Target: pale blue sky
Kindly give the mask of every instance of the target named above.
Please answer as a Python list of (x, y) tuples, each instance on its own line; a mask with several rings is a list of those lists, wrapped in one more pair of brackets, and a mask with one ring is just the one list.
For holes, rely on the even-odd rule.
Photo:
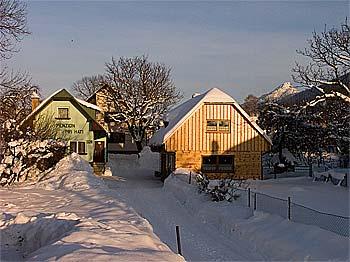
[(285, 81), (291, 81), (291, 70), (296, 60), (301, 60), (294, 50), (306, 47), (306, 40), (310, 37), (313, 30), (322, 30), (325, 24), (329, 26), (338, 26), (349, 14), (349, 1), (269, 1), (189, 2), (119, 2), (115, 1), (103, 2), (54, 2), (50, 1), (42, 2), (33, 1), (28, 3), (28, 25), (32, 33), (20, 44), (21, 52), (17, 54), (8, 62), (11, 67), (26, 70), (31, 73), (35, 82), (39, 84), (45, 97), (58, 88), (70, 88), (74, 81), (86, 76), (104, 72), (104, 63), (114, 57), (148, 54), (150, 60), (162, 62), (172, 67), (174, 83), (188, 97), (195, 92), (202, 92), (212, 87), (220, 87), (239, 101), (249, 94), (261, 95)]

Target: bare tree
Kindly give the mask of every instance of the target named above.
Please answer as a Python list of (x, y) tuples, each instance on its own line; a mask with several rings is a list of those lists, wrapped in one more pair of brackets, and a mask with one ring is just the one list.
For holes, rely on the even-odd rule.
[(6, 59), (11, 57), (11, 53), (19, 51), (18, 50), (15, 45), (22, 40), (24, 35), (29, 34), (27, 27), (27, 20), (26, 3), (16, 0), (0, 0), (0, 59)]
[(82, 99), (86, 100), (92, 96), (98, 89), (102, 87), (105, 82), (104, 76), (102, 75), (93, 75), (95, 76), (84, 77), (81, 79), (73, 83), (72, 88), (72, 89), (76, 96)]
[[(31, 79), (27, 73), (17, 72), (11, 72), (3, 68), (0, 72), (0, 141), (0, 156), (6, 142), (10, 141), (12, 137), (16, 135), (14, 129), (9, 127), (16, 127), (31, 111), (31, 96), (34, 91), (38, 92), (38, 87), (31, 83)], [(7, 131), (6, 129), (12, 129)]]
[(350, 76), (350, 28), (346, 19), (345, 22), (338, 28), (333, 28), (329, 29), (325, 26), (324, 32), (320, 33), (314, 32), (311, 39), (308, 40), (308, 47), (303, 50), (297, 50), (298, 53), (310, 59), (310, 63), (304, 66), (298, 63), (292, 71), (296, 74), (293, 75), (293, 80), (308, 87), (314, 87), (325, 94), (330, 94), (349, 100), (350, 94), (349, 80)]
[(171, 69), (163, 64), (150, 62), (147, 56), (138, 56), (131, 58), (127, 58), (121, 57), (117, 62), (113, 57), (111, 62), (106, 63), (106, 75), (108, 83), (107, 87), (113, 101), (116, 112), (111, 116), (116, 120), (126, 124), (131, 135), (137, 144), (138, 150), (142, 150), (142, 145), (146, 137), (146, 133), (153, 131), (158, 125), (160, 120), (171, 106), (178, 102), (182, 96), (175, 86), (171, 78)]

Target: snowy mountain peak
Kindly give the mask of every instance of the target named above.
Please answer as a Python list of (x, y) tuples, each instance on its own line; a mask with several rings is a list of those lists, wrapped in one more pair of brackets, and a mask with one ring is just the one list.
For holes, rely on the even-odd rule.
[(276, 102), (282, 98), (301, 92), (296, 88), (289, 82), (285, 82), (279, 86), (276, 88), (271, 92), (261, 96), (260, 99), (261, 102)]

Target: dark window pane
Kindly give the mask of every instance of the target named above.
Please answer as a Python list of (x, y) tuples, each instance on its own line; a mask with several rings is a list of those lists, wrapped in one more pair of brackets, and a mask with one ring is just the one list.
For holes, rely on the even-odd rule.
[(221, 171), (233, 171), (234, 165), (234, 157), (229, 155), (224, 155), (226, 156), (219, 156), (219, 161), (218, 170)]
[(216, 164), (216, 161), (217, 157), (215, 156), (203, 156), (203, 164)]
[(219, 164), (233, 164), (233, 156), (219, 156)]
[(209, 120), (208, 122), (207, 120), (207, 131), (216, 131), (217, 129), (217, 121), (213, 121)]
[(71, 141), (70, 144), (70, 151), (73, 152), (77, 152), (77, 142), (75, 142)]
[(229, 131), (230, 129), (230, 122), (227, 120), (220, 120), (219, 123), (219, 131)]
[(81, 154), (85, 154), (85, 142), (78, 142), (78, 153)]
[(212, 171), (216, 171), (217, 169), (217, 156), (213, 155), (214, 156), (203, 156), (202, 159), (202, 170), (205, 171), (209, 172)]

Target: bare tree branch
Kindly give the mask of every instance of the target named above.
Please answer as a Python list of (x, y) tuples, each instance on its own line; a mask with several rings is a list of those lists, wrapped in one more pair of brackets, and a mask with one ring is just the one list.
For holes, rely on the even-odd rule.
[(307, 57), (312, 61), (307, 65), (303, 66), (298, 63), (296, 65), (293, 69), (293, 80), (308, 87), (317, 87), (322, 93), (339, 92), (347, 96), (350, 96), (349, 78), (350, 74), (350, 28), (346, 20), (340, 27), (340, 29), (333, 28), (328, 30), (326, 26), (322, 33), (314, 32), (311, 39), (308, 40), (309, 46), (303, 50), (297, 50), (297, 53)]
[(99, 89), (105, 84), (105, 79), (103, 75), (96, 75), (88, 77), (83, 77), (82, 79), (77, 81), (73, 83), (72, 88), (72, 89), (76, 96), (84, 100), (86, 100), (89, 98)]
[(27, 28), (27, 20), (26, 3), (16, 0), (0, 0), (0, 59), (6, 59), (10, 58), (12, 53), (18, 51), (16, 44), (22, 40), (23, 36), (30, 33)]
[(108, 83), (108, 90), (114, 103), (116, 111), (113, 118), (125, 123), (127, 125), (131, 135), (136, 142), (139, 149), (146, 136), (146, 133), (155, 129), (158, 123), (170, 107), (179, 101), (182, 96), (177, 90), (171, 78), (171, 69), (163, 64), (149, 62), (147, 56), (139, 56), (141, 57), (126, 58), (122, 57), (117, 62), (113, 57), (110, 63), (106, 63), (106, 76)]

